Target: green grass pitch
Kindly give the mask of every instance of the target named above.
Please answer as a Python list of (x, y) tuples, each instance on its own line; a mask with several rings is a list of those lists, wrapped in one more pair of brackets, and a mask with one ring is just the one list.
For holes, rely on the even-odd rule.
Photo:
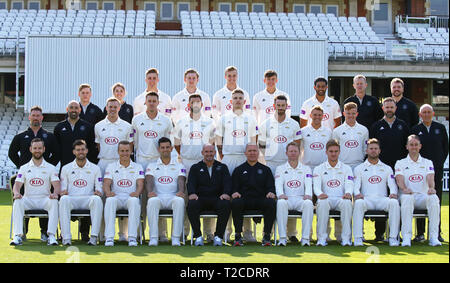
[[(0, 262), (5, 263), (56, 262), (60, 263), (71, 262), (91, 263), (95, 262), (110, 263), (108, 262), (137, 263), (147, 262), (180, 263), (280, 263), (286, 262), (304, 263), (363, 263), (367, 262), (396, 263), (437, 262), (449, 264), (449, 194), (444, 192), (444, 201), (441, 209), (443, 236), (446, 241), (441, 247), (430, 247), (427, 241), (423, 243), (413, 243), (412, 247), (389, 247), (387, 243), (376, 243), (370, 240), (374, 238), (374, 227), (373, 222), (365, 221), (365, 235), (368, 240), (363, 247), (341, 247), (335, 240), (331, 241), (327, 247), (315, 247), (315, 216), (313, 225), (314, 233), (311, 247), (303, 247), (291, 244), (286, 247), (262, 247), (259, 243), (247, 244), (243, 247), (234, 247), (230, 246), (214, 247), (208, 244), (202, 247), (190, 246), (190, 240), (183, 247), (173, 247), (169, 244), (161, 244), (157, 247), (149, 247), (146, 240), (143, 246), (133, 247), (128, 247), (126, 243), (118, 243), (113, 247), (105, 247), (101, 245), (94, 247), (88, 246), (83, 242), (77, 240), (77, 224), (72, 221), (73, 246), (68, 248), (61, 246), (48, 246), (40, 241), (38, 219), (31, 219), (29, 228), (28, 239), (22, 246), (16, 247), (9, 246), (9, 238), (11, 210), (10, 191), (0, 191)], [(258, 224), (257, 229), (258, 240), (261, 240), (262, 225)], [(301, 232), (301, 220), (298, 220), (297, 230)]]

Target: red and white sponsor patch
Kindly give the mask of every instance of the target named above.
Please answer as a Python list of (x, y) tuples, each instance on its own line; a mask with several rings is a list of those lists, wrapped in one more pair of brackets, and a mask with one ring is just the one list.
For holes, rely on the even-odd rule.
[(190, 112), (190, 107), (188, 106), (186, 106), (185, 110), (186, 112)]
[(122, 179), (117, 182), (117, 186), (122, 187), (128, 187), (132, 186), (132, 181), (127, 179)]
[(380, 176), (371, 176), (368, 180), (369, 183), (374, 184), (380, 183), (382, 179)]
[(30, 180), (29, 183), (32, 186), (40, 186), (44, 185), (44, 180), (40, 178), (34, 178)]
[(158, 182), (162, 184), (169, 184), (173, 182), (173, 178), (169, 176), (162, 176), (158, 178)]
[(194, 131), (190, 133), (189, 136), (190, 139), (201, 139), (203, 137), (203, 133), (198, 131)]
[(73, 186), (80, 188), (86, 187), (87, 185), (87, 181), (82, 179), (77, 179), (79, 180), (75, 180), (73, 183)]
[(228, 104), (227, 104), (225, 108), (227, 109), (225, 110), (231, 110), (232, 108), (232, 104), (230, 103)]
[(301, 182), (298, 180), (292, 180), (288, 182), (287, 181), (287, 186), (290, 188), (297, 188), (301, 186)]
[(415, 174), (413, 176), (412, 174), (409, 178), (409, 181), (415, 183), (421, 182), (423, 180), (423, 176), (419, 174)]
[(232, 136), (237, 138), (244, 137), (246, 136), (246, 132), (243, 130), (236, 130), (232, 132)]
[(329, 119), (329, 114), (328, 113), (324, 113), (322, 121), (325, 121)]
[(145, 132), (144, 133), (144, 137), (149, 138), (156, 138), (158, 137), (158, 133), (154, 131), (150, 130), (149, 130)]
[(268, 114), (273, 114), (275, 111), (274, 106), (273, 108), (273, 104), (272, 106), (266, 108), (265, 112)]
[(274, 138), (274, 142), (279, 143), (285, 143), (287, 142), (287, 138), (286, 137), (282, 135), (279, 135)]
[(327, 182), (327, 186), (331, 188), (335, 188), (340, 186), (340, 184), (341, 184), (339, 180), (333, 179), (334, 180), (330, 180)]
[(314, 142), (316, 143), (312, 143), (310, 146), (310, 149), (315, 150), (320, 150), (324, 149), (324, 145), (323, 144), (319, 142)]
[(355, 140), (350, 140), (346, 142), (345, 141), (345, 146), (348, 148), (355, 148), (359, 146), (359, 142)]
[(115, 137), (109, 137), (105, 138), (105, 143), (109, 145), (114, 145), (119, 143), (119, 139)]

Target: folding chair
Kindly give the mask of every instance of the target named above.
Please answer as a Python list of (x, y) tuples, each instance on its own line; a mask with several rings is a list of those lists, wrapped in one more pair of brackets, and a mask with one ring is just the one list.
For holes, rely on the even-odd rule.
[[(288, 213), (288, 219), (291, 218), (296, 218), (294, 219), (302, 218), (302, 212), (295, 210), (289, 210)], [(277, 244), (277, 240), (278, 236), (277, 232), (276, 225), (274, 225), (274, 243), (275, 247)]]
[[(413, 214), (413, 221), (414, 219), (417, 221), (417, 219), (422, 218), (427, 219), (424, 221), (428, 222), (427, 229), (427, 239), (429, 239), (429, 226), (428, 211), (425, 209), (414, 209)], [(414, 234), (417, 235), (417, 224), (416, 222), (416, 225), (412, 225), (414, 226)]]
[[(243, 218), (264, 218), (263, 211), (259, 210), (244, 210), (243, 213)], [(256, 240), (256, 224), (257, 224), (254, 220), (253, 223), (253, 235)], [(273, 227), (275, 230), (275, 232), (277, 228), (276, 225), (276, 218), (273, 225), (275, 226)]]
[[(161, 209), (159, 212), (159, 217), (166, 218), (171, 218), (173, 219), (173, 210), (169, 209)], [(183, 245), (185, 245), (185, 241), (184, 226), (182, 229), (182, 233)], [(171, 231), (173, 232), (173, 220), (172, 222), (172, 227)], [(191, 240), (191, 246), (192, 244), (192, 238)], [(156, 225), (158, 225), (157, 223)], [(184, 221), (183, 222), (184, 224)]]
[[(116, 212), (116, 218), (118, 218), (122, 219), (125, 217), (129, 217), (129, 214), (127, 209), (118, 209)], [(140, 239), (140, 244), (141, 246), (143, 242), (142, 217), (140, 214), (139, 226), (138, 227)]]
[(81, 223), (81, 218), (84, 217), (90, 217), (90, 210), (88, 209), (79, 209), (77, 210), (71, 210), (71, 218), (77, 218), (78, 222), (78, 231), (77, 236), (78, 234), (78, 240), (80, 240), (80, 235), (81, 235), (80, 231)]
[[(202, 211), (200, 214), (200, 219), (205, 218), (216, 218), (217, 220), (218, 216), (217, 213), (214, 211)], [(193, 231), (191, 227), (191, 247), (193, 244)], [(225, 243), (227, 243), (227, 232), (225, 229), (224, 238)]]
[(380, 210), (367, 210), (365, 213), (364, 218), (367, 219), (372, 219), (377, 218), (386, 219), (386, 234), (388, 238), (389, 236), (389, 217), (388, 219), (389, 214), (388, 212)]

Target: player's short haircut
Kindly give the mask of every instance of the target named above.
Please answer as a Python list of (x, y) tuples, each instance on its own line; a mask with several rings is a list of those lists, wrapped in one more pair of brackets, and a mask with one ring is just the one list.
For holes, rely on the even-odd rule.
[(277, 100), (282, 100), (286, 101), (287, 104), (287, 97), (283, 95), (279, 95), (274, 98), (274, 102), (275, 104)]
[(157, 97), (158, 101), (159, 100), (159, 96), (158, 93), (154, 92), (150, 92), (146, 93), (145, 101), (146, 99), (146, 102), (149, 96), (153, 96)]
[(147, 70), (146, 69), (145, 76), (148, 76), (146, 75), (151, 74), (153, 73), (157, 75), (158, 77), (159, 75), (159, 71), (155, 68), (151, 68)]
[(399, 78), (395, 78), (391, 80), (390, 86), (392, 89), (393, 84), (398, 83), (399, 83), (403, 86), (401, 87), (404, 87), (404, 83), (403, 80), (402, 80)]
[(199, 100), (202, 101), (202, 97), (198, 94), (194, 94), (190, 95), (188, 100), (190, 104), (191, 100), (192, 99), (197, 98), (201, 99)]
[(348, 111), (354, 109), (358, 110), (357, 109), (357, 104), (353, 102), (349, 102), (345, 104), (344, 107), (344, 111)]
[(170, 139), (166, 137), (163, 137), (159, 139), (158, 142), (158, 147), (160, 147), (162, 143), (166, 143), (168, 142), (171, 146), (172, 144)]
[(233, 71), (237, 71), (237, 68), (234, 66), (227, 66), (229, 67), (225, 68), (225, 73)]
[(354, 76), (353, 80), (354, 84), (356, 81), (360, 79), (364, 79), (365, 83), (367, 81), (365, 76), (361, 74), (357, 74), (359, 75)]
[(421, 144), (421, 142), (419, 136), (414, 134), (410, 134), (412, 135), (409, 135), (407, 140), (407, 144), (409, 144), (411, 140), (415, 139), (416, 140)]
[(300, 149), (300, 144), (296, 142), (289, 142), (291, 143), (287, 144), (286, 149), (287, 152), (290, 146), (295, 146), (300, 152), (301, 147)]
[(120, 106), (120, 102), (117, 98), (113, 97), (109, 97), (106, 101), (106, 105), (108, 105), (108, 103), (113, 102), (117, 102)]
[(270, 70), (266, 70), (264, 74), (264, 78), (270, 78), (276, 76), (274, 77), (278, 77), (277, 72), (274, 70), (268, 69)]
[(118, 150), (120, 147), (120, 145), (127, 145), (131, 148), (129, 149), (132, 150), (131, 147), (131, 142), (130, 142), (126, 140), (123, 140), (119, 142), (118, 145)]
[(339, 142), (335, 139), (331, 139), (327, 142), (326, 147), (327, 152), (329, 148), (335, 146), (339, 147), (340, 149), (340, 145)]
[(30, 112), (31, 113), (33, 111), (38, 111), (42, 113), (43, 111), (41, 107), (36, 105), (36, 106), (31, 107)]
[(80, 85), (78, 91), (78, 92), (82, 92), (80, 91), (85, 88), (89, 88), (90, 91), (92, 91), (92, 89), (90, 85), (91, 84), (84, 83)]
[(433, 107), (429, 104), (424, 104), (420, 107), (419, 112), (419, 113), (423, 111), (422, 110), (428, 107), (429, 108), (431, 108), (431, 111), (434, 111)]
[(328, 82), (326, 78), (324, 77), (317, 77), (314, 81), (314, 86), (316, 86), (318, 82), (324, 82), (326, 86), (328, 83)]
[(391, 97), (388, 97), (384, 99), (382, 104), (385, 105), (385, 103), (391, 102), (395, 104), (396, 104), (395, 100)]
[(311, 114), (312, 112), (312, 111), (317, 110), (322, 112), (323, 114), (324, 112), (323, 108), (319, 105), (316, 105), (311, 109)]
[(213, 147), (214, 151), (216, 151), (215, 146), (213, 143), (205, 143), (202, 147), (202, 152), (206, 147), (211, 146)]
[(245, 152), (247, 152), (248, 147), (251, 146), (257, 146), (258, 149), (258, 147), (257, 143), (253, 142), (249, 142), (249, 144), (248, 142), (245, 148)]
[(199, 74), (198, 71), (192, 68), (190, 68), (185, 71), (184, 76), (185, 77), (189, 74), (191, 73), (196, 74), (197, 78), (199, 78)]
[(86, 142), (82, 139), (77, 139), (77, 141), (76, 139), (72, 145), (72, 150), (74, 150), (76, 146), (80, 146), (84, 145), (86, 149), (87, 147), (87, 146)]
[(380, 143), (378, 139), (374, 138), (372, 138), (367, 141), (367, 146), (372, 145), (370, 144), (375, 144), (379, 146), (377, 147), (380, 147)]
[(237, 93), (238, 94), (244, 95), (244, 91), (242, 89), (236, 88), (236, 89), (232, 91), (232, 96)]
[(44, 147), (45, 145), (44, 141), (40, 138), (33, 138), (31, 141), (30, 146), (32, 146), (34, 142), (35, 143), (41, 142)]
[(121, 87), (125, 92), (126, 90), (124, 84), (123, 84), (119, 82), (115, 83), (111, 88), (112, 92), (114, 93), (114, 92), (117, 87)]

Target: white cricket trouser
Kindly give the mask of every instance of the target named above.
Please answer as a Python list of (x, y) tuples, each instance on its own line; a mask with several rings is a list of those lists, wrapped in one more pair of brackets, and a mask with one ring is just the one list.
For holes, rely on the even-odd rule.
[(172, 209), (173, 213), (173, 224), (172, 239), (175, 238), (180, 239), (182, 233), (184, 218), (185, 206), (185, 202), (183, 198), (176, 196), (170, 196), (159, 195), (149, 199), (147, 205), (147, 214), (148, 218), (149, 230), (150, 239), (158, 237), (158, 225), (155, 224), (158, 222), (159, 214), (160, 209)]
[[(243, 154), (239, 155), (224, 155), (222, 161), (222, 163), (226, 164), (229, 170), (230, 174), (231, 177), (234, 170), (234, 169), (242, 164), (246, 161), (246, 156)], [(251, 219), (249, 218), (244, 218), (243, 225), (243, 229), (244, 233), (251, 233), (252, 229), (251, 223)], [(232, 234), (232, 215), (230, 214), (227, 224), (226, 231), (227, 236)]]
[(117, 210), (122, 209), (128, 209), (128, 236), (136, 238), (140, 219), (140, 213), (141, 207), (139, 198), (133, 197), (123, 197), (115, 196), (113, 197), (107, 197), (104, 211), (105, 227), (105, 235), (106, 239), (114, 238), (115, 232), (115, 222), (116, 214)]
[(281, 239), (286, 239), (286, 229), (288, 217), (288, 210), (296, 210), (302, 212), (302, 239), (309, 239), (314, 214), (313, 209), (313, 204), (311, 200), (303, 200), (303, 197), (288, 197), (288, 200), (278, 199), (277, 204), (277, 213), (278, 231)]
[(96, 195), (86, 196), (75, 196), (65, 195), (61, 197), (59, 204), (59, 217), (61, 230), (61, 234), (63, 239), (72, 239), (70, 224), (71, 210), (80, 209), (90, 209), (90, 214), (92, 226), (91, 231), (91, 236), (98, 236), (101, 224), (103, 211), (103, 203), (100, 197)]
[(51, 199), (47, 196), (44, 197), (23, 197), (19, 199), (14, 200), (13, 207), (13, 231), (14, 235), (22, 236), (24, 223), (23, 224), (24, 215), (26, 210), (46, 210), (48, 213), (48, 227), (47, 234), (50, 235), (51, 234), (56, 235), (56, 233), (58, 222), (58, 199)]
[(317, 201), (317, 239), (321, 241), (325, 241), (328, 235), (327, 228), (330, 210), (336, 210), (340, 211), (340, 216), (342, 224), (342, 240), (351, 241), (351, 236), (352, 208), (352, 201), (341, 197), (329, 197), (323, 200), (319, 199)]
[(428, 213), (429, 223), (429, 238), (437, 240), (438, 236), (438, 228), (440, 216), (440, 208), (439, 199), (436, 194), (431, 195), (425, 194), (413, 193), (415, 194), (400, 194), (401, 214), (401, 232), (403, 238), (411, 239), (412, 235), (412, 223), (413, 213), (414, 209), (426, 209)]
[(399, 203), (397, 199), (392, 199), (388, 197), (381, 197), (371, 196), (369, 197), (364, 197), (364, 199), (359, 199), (355, 201), (353, 211), (353, 230), (354, 238), (362, 238), (363, 236), (364, 215), (366, 211), (371, 210), (375, 210), (384, 211), (389, 213), (389, 238), (396, 238), (398, 237), (400, 221), (400, 208)]

